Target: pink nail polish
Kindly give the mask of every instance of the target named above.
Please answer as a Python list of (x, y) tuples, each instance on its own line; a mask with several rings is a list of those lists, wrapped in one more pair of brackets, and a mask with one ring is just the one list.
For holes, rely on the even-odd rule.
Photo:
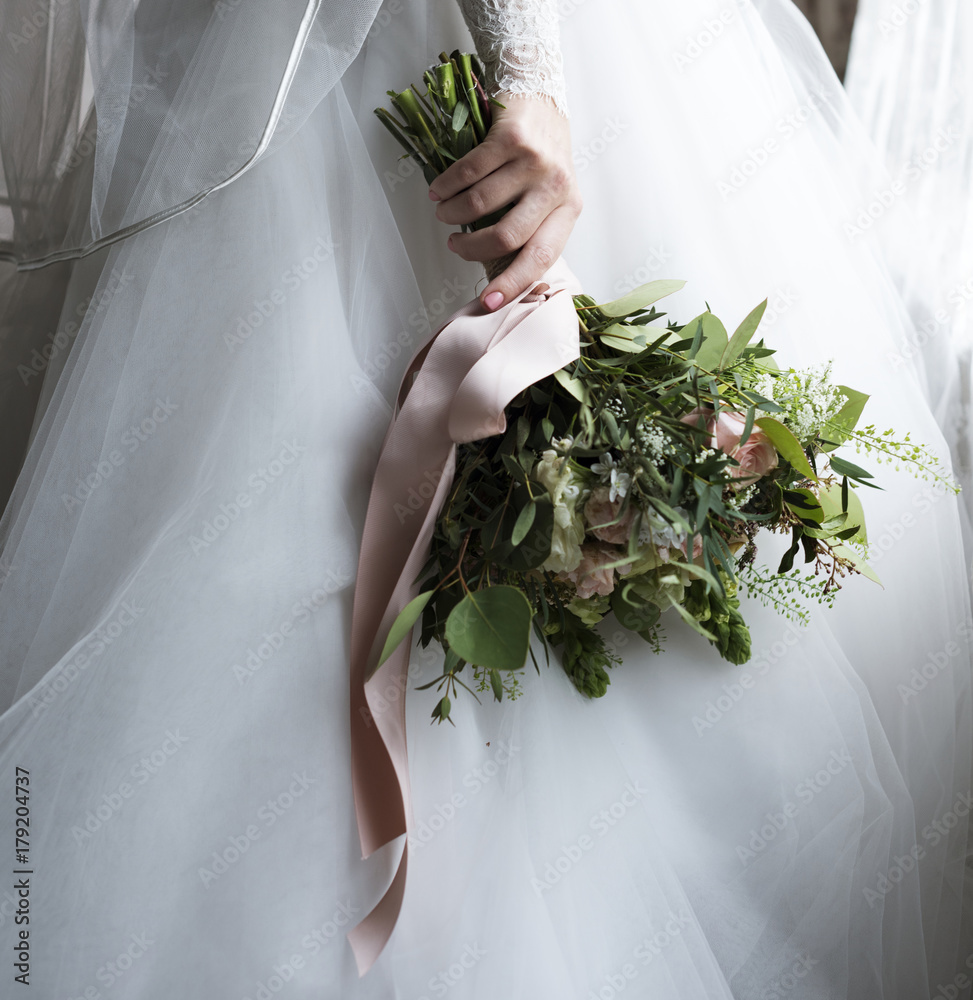
[(442, 200), (437, 194), (430, 189), (428, 192), (429, 198), (435, 202)]
[(485, 297), (484, 303), (490, 311), (494, 311), (500, 307), (504, 301), (504, 295), (496, 290)]

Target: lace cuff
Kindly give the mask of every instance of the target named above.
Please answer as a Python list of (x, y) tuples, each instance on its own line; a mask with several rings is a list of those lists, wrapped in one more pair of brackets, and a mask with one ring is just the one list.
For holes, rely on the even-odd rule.
[(472, 36), (487, 78), (485, 85), (497, 92), (528, 96), (543, 95), (550, 99), (561, 114), (567, 117), (567, 105), (559, 38), (559, 19), (556, 0), (457, 0)]

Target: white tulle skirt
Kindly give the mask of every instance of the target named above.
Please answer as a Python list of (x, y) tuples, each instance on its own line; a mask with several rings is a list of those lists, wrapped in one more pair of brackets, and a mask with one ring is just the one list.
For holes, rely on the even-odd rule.
[(875, 230), (895, 281), (914, 322), (895, 349), (895, 357), (912, 359), (923, 371), (922, 381), (951, 450), (957, 475), (966, 489), (964, 511), (973, 515), (973, 413), (970, 405), (973, 369), (973, 173), (973, 8), (959, 0), (928, 0), (903, 4), (894, 0), (861, 0), (858, 6), (846, 80), (849, 97), (888, 172), (863, 204), (858, 224)]
[[(830, 611), (816, 607), (806, 630), (749, 601), (754, 659), (735, 668), (675, 622), (661, 657), (620, 631), (606, 632), (623, 659), (604, 700), (584, 701), (556, 665), (528, 676), (516, 703), (455, 706), (456, 728), (429, 726), (430, 692), (408, 691), (415, 812), (408, 886), (399, 927), (373, 970), (360, 981), (345, 933), (376, 903), (393, 872), (395, 849), (361, 861), (350, 786), (347, 645), (356, 560), (371, 475), (404, 364), (445, 316), (473, 294), (479, 272), (448, 254), (421, 181), (370, 114), (388, 87), (404, 85), (444, 48), (470, 44), (455, 9), (390, 1), (353, 67), (286, 144), (196, 208), (74, 264), (63, 317), (82, 312), (81, 328), (47, 364), (29, 452), (2, 522), (0, 733), (4, 843), (12, 847), (15, 767), (30, 772), (30, 978), (40, 998), (99, 998), (565, 998), (923, 1000), (962, 975), (972, 941), (967, 857), (973, 747), (969, 594), (955, 498), (886, 465), (866, 505), (881, 587), (853, 578)], [(769, 296), (765, 337), (796, 367), (832, 357), (839, 380), (873, 394), (867, 419), (945, 448), (914, 365), (889, 363), (909, 318), (868, 238), (847, 237), (869, 168), (854, 118), (808, 27), (786, 3), (572, 1), (561, 5), (576, 160), (586, 207), (564, 256), (592, 295), (605, 299), (656, 276), (688, 279), (670, 309), (688, 318), (708, 303), (730, 323)], [(0, 943), (9, 963), (19, 930), (15, 875), (0, 890)], [(416, 686), (439, 671), (436, 654), (417, 650), (411, 673)]]

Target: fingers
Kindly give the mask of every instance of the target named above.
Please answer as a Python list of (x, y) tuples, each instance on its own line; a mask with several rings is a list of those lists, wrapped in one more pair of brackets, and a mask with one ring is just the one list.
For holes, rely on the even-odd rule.
[(526, 178), (523, 171), (516, 165), (508, 162), (479, 182), (437, 205), (435, 214), (439, 220), (450, 225), (459, 225), (472, 223), (517, 201), (526, 190)]
[(469, 233), (453, 233), (449, 239), (449, 248), (465, 261), (481, 261), (494, 260), (516, 251), (523, 247), (551, 212), (552, 207), (545, 198), (528, 194), (496, 223), (486, 228)]
[(572, 205), (563, 205), (550, 214), (531, 237), (505, 271), (487, 285), (480, 296), (481, 303), (488, 309), (495, 310), (518, 295), (543, 276), (561, 254), (578, 216), (578, 210)]
[(509, 154), (500, 143), (492, 142), (487, 139), (448, 168), (429, 187), (429, 197), (435, 201), (445, 201), (480, 181), (503, 165), (509, 158)]

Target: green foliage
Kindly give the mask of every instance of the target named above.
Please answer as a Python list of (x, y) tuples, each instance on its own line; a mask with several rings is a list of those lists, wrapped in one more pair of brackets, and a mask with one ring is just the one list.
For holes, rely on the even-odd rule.
[[(442, 674), (427, 685), (441, 692), (431, 718), (448, 722), (459, 688), (499, 700), (516, 697), (527, 658), (554, 648), (576, 689), (588, 697), (604, 696), (616, 657), (597, 628), (605, 619), (661, 650), (665, 615), (694, 629), (734, 665), (750, 657), (750, 635), (741, 612), (738, 587), (788, 617), (805, 622), (811, 602), (830, 606), (845, 578), (858, 573), (879, 581), (865, 560), (866, 528), (856, 486), (877, 486), (869, 472), (834, 451), (845, 444), (952, 487), (936, 455), (891, 431), (857, 427), (868, 396), (830, 381), (831, 365), (783, 371), (762, 339), (755, 341), (767, 300), (742, 319), (732, 335), (709, 307), (685, 325), (671, 320), (657, 306), (685, 283), (667, 279), (648, 283), (607, 304), (577, 294), (580, 358), (531, 386), (507, 406), (505, 434), (458, 447), (455, 477), (435, 526), (428, 560), (419, 578), (423, 593), (399, 615), (385, 643), (384, 660), (421, 618), (421, 643), (439, 642), (445, 651)], [(491, 121), (491, 102), (480, 86), (476, 57), (454, 51), (423, 75), (426, 91), (389, 92), (392, 108), (375, 113), (431, 181), (483, 139)], [(754, 566), (760, 530), (789, 535), (790, 544), (775, 572)], [(475, 225), (492, 225), (505, 208)]]

